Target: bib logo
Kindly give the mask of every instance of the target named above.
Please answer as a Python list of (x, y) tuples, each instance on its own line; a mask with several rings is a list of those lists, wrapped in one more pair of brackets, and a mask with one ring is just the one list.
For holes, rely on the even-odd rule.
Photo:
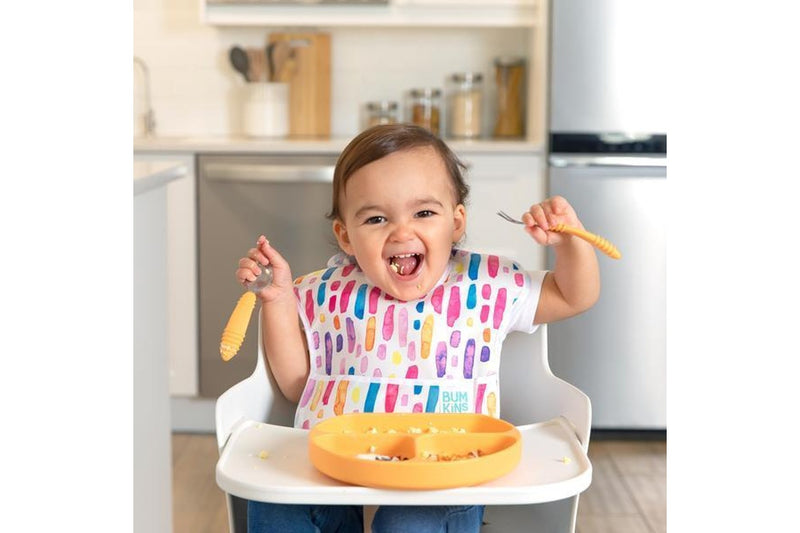
[(469, 407), (469, 398), (467, 392), (463, 391), (448, 391), (444, 390), (442, 395), (441, 412), (446, 413), (461, 413), (470, 412)]

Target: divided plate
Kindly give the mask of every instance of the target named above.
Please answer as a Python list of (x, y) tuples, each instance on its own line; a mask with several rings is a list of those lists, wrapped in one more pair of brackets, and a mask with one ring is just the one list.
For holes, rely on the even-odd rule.
[(422, 413), (404, 414), (360, 413), (340, 415), (319, 423), (311, 429), (309, 440), (309, 454), (312, 464), (321, 472), (335, 479), (357, 485), (380, 488), (409, 489), (440, 489), (475, 485), (498, 478), (514, 469), (521, 458), (521, 436), (517, 428), (505, 421), (481, 414), (467, 414)]

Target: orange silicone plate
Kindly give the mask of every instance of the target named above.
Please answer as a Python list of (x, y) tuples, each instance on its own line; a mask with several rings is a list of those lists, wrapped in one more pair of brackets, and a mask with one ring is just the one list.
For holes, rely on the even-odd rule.
[[(497, 478), (513, 470), (519, 462), (521, 454), (521, 435), (514, 426), (502, 420), (479, 414), (441, 414), (437, 413), (391, 414), (365, 413), (341, 415), (319, 423), (310, 431), (309, 446), (310, 461), (319, 471), (335, 479), (357, 485), (381, 488), (418, 489), (439, 489), (475, 485)], [(396, 460), (377, 460), (376, 456)]]

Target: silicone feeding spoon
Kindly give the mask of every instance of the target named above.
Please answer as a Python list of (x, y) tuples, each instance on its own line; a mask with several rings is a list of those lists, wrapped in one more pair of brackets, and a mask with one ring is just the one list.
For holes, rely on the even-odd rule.
[(246, 284), (247, 291), (239, 299), (223, 331), (220, 346), (220, 355), (224, 361), (228, 361), (237, 354), (243, 342), (245, 335), (255, 304), (256, 298), (255, 294), (272, 283), (273, 275), (271, 266), (261, 266), (261, 273), (255, 280)]

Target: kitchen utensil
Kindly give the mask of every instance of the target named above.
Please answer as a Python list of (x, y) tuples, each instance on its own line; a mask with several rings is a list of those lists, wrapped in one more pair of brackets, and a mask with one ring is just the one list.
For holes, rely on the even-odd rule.
[(289, 83), (291, 80), (297, 68), (296, 53), (294, 49), (291, 49), (289, 54), (285, 61), (284, 61), (277, 74), (277, 81), (284, 83)]
[[(547, 229), (550, 231), (571, 234), (588, 242), (613, 259), (617, 259), (621, 258), (621, 254), (615, 246), (607, 240), (599, 236), (584, 230), (563, 224), (558, 224)], [(514, 218), (502, 211), (496, 213), (505, 220), (517, 224), (525, 224), (522, 221)]]
[(249, 78), (251, 82), (263, 82), (267, 81), (267, 64), (265, 52), (262, 48), (247, 48), (247, 53), (249, 61)]
[(276, 69), (274, 59), (274, 54), (275, 42), (268, 44), (266, 48), (266, 57), (268, 69), (268, 81), (276, 81)]
[(247, 291), (239, 299), (223, 331), (220, 346), (220, 355), (224, 361), (228, 361), (238, 353), (244, 338), (255, 304), (255, 294), (272, 283), (273, 275), (271, 266), (262, 267), (260, 275), (253, 281), (246, 284)]
[(286, 68), (286, 64), (292, 54), (292, 49), (288, 40), (281, 40), (279, 41), (275, 41), (270, 44), (272, 54), (271, 59), (274, 66), (273, 77), (273, 81), (288, 82), (289, 80), (287, 74), (284, 70)]
[(250, 81), (248, 72), (249, 70), (249, 59), (246, 51), (240, 47), (235, 46), (230, 49), (229, 56), (231, 63), (235, 70), (243, 75), (246, 82)]
[(369, 487), (411, 489), (439, 489), (474, 485), (495, 479), (513, 470), (521, 459), (521, 435), (518, 429), (508, 422), (482, 414), (460, 413), (358, 413), (340, 415), (321, 422), (313, 427), (309, 436), (309, 457), (313, 465), (324, 474), (345, 482)]

